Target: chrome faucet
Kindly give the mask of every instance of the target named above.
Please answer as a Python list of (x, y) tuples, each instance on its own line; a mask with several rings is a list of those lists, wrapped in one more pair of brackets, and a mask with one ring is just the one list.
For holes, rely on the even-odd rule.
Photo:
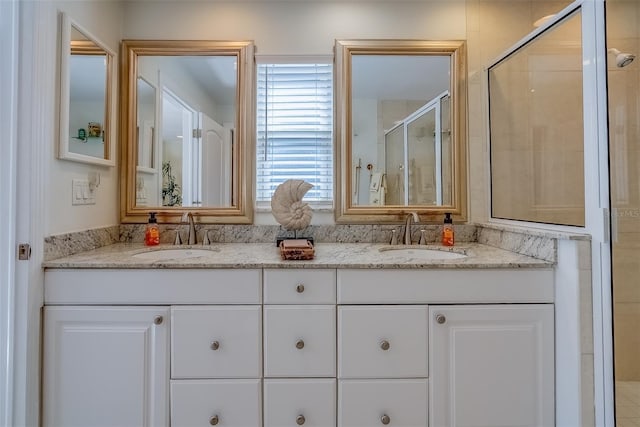
[(188, 237), (187, 241), (189, 245), (194, 245), (197, 243), (195, 227), (193, 216), (193, 212), (185, 212), (182, 216), (181, 220), (183, 223), (188, 221), (189, 227)]
[(412, 244), (411, 235), (411, 226), (412, 218), (414, 223), (418, 223), (420, 220), (418, 214), (415, 212), (409, 212), (406, 219), (405, 226), (405, 231), (404, 235), (403, 244), (407, 245), (411, 245)]

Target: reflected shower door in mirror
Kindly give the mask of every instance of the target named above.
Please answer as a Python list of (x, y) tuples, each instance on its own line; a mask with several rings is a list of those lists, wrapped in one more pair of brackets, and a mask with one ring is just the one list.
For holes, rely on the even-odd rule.
[(60, 125), (58, 155), (61, 159), (111, 166), (115, 163), (112, 143), (114, 108), (113, 79), (115, 62), (113, 53), (92, 35), (70, 19), (66, 14), (61, 14), (60, 49)]
[(168, 222), (179, 221), (181, 213), (188, 208), (200, 222), (226, 222), (245, 223), (250, 220), (249, 205), (249, 182), (243, 174), (248, 170), (247, 142), (244, 136), (253, 134), (253, 119), (245, 113), (252, 111), (252, 51), (250, 42), (124, 41), (123, 46), (123, 59), (127, 64), (127, 90), (136, 89), (127, 93), (129, 113), (125, 117), (125, 140), (128, 144), (126, 174), (127, 211), (122, 217), (137, 218), (149, 211), (157, 211), (160, 221)]
[(336, 87), (338, 96), (337, 139), (339, 151), (339, 172), (342, 176), (337, 199), (336, 220), (340, 222), (355, 222), (363, 220), (398, 221), (407, 211), (417, 211), (426, 219), (437, 218), (445, 212), (452, 212), (458, 221), (466, 219), (465, 186), (465, 114), (466, 86), (464, 76), (464, 42), (399, 40), (337, 41), (336, 58), (339, 72)]
[[(392, 129), (384, 132), (384, 171), (376, 176), (381, 178), (381, 184), (374, 180), (369, 189), (370, 198), (369, 203), (383, 205), (431, 205), (438, 206), (452, 204), (450, 166), (451, 154), (450, 133), (447, 113), (441, 113), (449, 104), (449, 94), (446, 92), (426, 104), (404, 119), (395, 123)], [(353, 204), (367, 204), (355, 199), (358, 195), (356, 191)], [(379, 185), (381, 191), (375, 191)]]

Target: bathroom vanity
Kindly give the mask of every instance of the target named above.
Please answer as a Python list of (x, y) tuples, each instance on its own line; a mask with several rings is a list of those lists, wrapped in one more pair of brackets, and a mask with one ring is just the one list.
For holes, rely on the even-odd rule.
[(212, 256), (156, 261), (133, 258), (142, 248), (123, 244), (46, 263), (45, 275), (43, 391), (43, 425), (184, 426), (357, 426), (554, 425), (554, 264), (477, 244), (466, 245), (467, 258), (448, 260), (419, 260), (380, 256), (379, 244), (318, 244), (314, 261), (280, 261), (276, 248), (268, 244), (221, 244), (212, 249)]

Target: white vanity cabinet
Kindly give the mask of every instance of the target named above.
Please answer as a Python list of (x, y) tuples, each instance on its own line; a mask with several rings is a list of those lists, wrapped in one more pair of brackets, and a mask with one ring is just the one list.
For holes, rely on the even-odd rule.
[(455, 270), (377, 270), (339, 269), (337, 275), (338, 327), (338, 427), (347, 427), (388, 425), (409, 427), (504, 426), (554, 426), (554, 340), (553, 277), (551, 269)]
[(207, 305), (203, 306), (172, 306), (171, 311), (171, 425), (184, 427), (206, 425), (216, 425), (236, 427), (257, 426), (261, 425), (261, 380), (262, 372), (261, 307), (257, 305), (226, 305), (222, 306)]
[(95, 269), (54, 269), (45, 271), (43, 426), (120, 426), (181, 427), (211, 425), (239, 427), (373, 427), (377, 426), (430, 427), (533, 425), (554, 425), (554, 281), (552, 268), (486, 269), (423, 269), (309, 268), (229, 269)]
[(554, 426), (554, 313), (552, 304), (524, 304), (520, 305), (430, 305), (430, 378), (430, 426)]
[(43, 375), (43, 427), (137, 426), (156, 427), (168, 426), (169, 332), (169, 311), (167, 307), (125, 307), (47, 306), (44, 310)]
[(384, 425), (410, 427), (427, 425), (428, 327), (428, 309), (426, 305), (399, 305), (395, 306), (381, 305), (340, 305), (338, 311), (338, 384), (338, 426), (343, 427), (352, 427)]
[(336, 418), (336, 269), (264, 269), (264, 427), (279, 427), (293, 425), (323, 427), (335, 426)]
[(262, 269), (174, 269), (170, 270), (120, 269), (55, 269), (45, 271), (45, 299), (43, 373), (43, 425), (48, 427), (87, 426), (117, 427), (130, 426), (167, 427), (213, 425), (237, 427), (262, 427)]

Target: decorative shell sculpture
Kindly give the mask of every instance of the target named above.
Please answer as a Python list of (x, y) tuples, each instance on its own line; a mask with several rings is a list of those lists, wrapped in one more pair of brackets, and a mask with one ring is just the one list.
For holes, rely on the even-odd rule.
[(271, 200), (272, 213), (278, 223), (288, 230), (301, 230), (305, 228), (310, 224), (312, 216), (312, 208), (306, 203), (302, 202), (302, 198), (314, 185), (302, 180), (290, 179), (277, 186)]

